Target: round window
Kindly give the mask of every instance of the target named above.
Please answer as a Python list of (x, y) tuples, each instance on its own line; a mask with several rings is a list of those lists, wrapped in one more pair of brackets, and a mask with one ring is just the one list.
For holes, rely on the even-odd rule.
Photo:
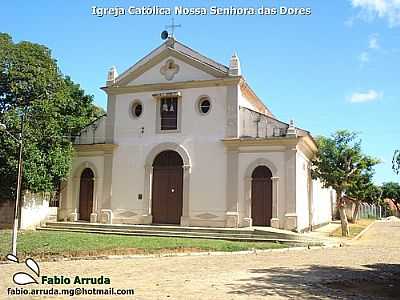
[(207, 114), (209, 111), (211, 107), (211, 103), (209, 99), (207, 98), (201, 98), (199, 102), (199, 107), (200, 113), (205, 114)]
[(132, 104), (132, 112), (134, 117), (136, 118), (140, 117), (143, 111), (143, 108), (141, 103), (139, 102)]

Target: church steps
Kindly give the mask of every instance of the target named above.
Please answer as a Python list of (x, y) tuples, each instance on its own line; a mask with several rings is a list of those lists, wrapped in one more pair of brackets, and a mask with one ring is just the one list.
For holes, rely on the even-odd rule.
[(70, 231), (93, 232), (99, 233), (122, 234), (134, 235), (159, 236), (175, 236), (177, 237), (190, 235), (192, 237), (201, 237), (220, 238), (224, 237), (254, 239), (252, 238), (267, 239), (276, 240), (281, 238), (271, 235), (242, 234), (227, 234), (205, 233), (188, 232), (166, 231), (149, 231), (141, 230), (143, 231), (135, 230), (123, 230), (125, 231), (117, 230), (105, 230), (96, 228), (88, 229), (78, 227), (71, 229), (53, 227), (51, 228), (40, 228), (40, 230), (57, 230)]
[(86, 228), (104, 230), (113, 230), (134, 231), (138, 232), (142, 231), (173, 232), (181, 232), (199, 234), (199, 233), (206, 234), (226, 234), (245, 235), (243, 234), (252, 235), (258, 235), (266, 237), (270, 236), (276, 238), (294, 240), (298, 239), (303, 240), (308, 238), (303, 235), (291, 232), (286, 232), (282, 230), (278, 231), (274, 229), (266, 229), (262, 230), (253, 228), (220, 228), (198, 227), (188, 227), (165, 225), (143, 225), (121, 224), (104, 224), (94, 223), (72, 222), (47, 222), (45, 227), (72, 228)]
[(225, 233), (231, 233), (250, 234), (254, 234), (254, 229), (247, 229), (220, 228), (198, 227), (187, 227), (168, 225), (147, 225), (125, 224), (105, 224), (95, 223), (73, 222), (46, 222), (46, 227), (56, 227), (71, 228), (75, 227), (92, 228), (120, 229), (121, 230), (135, 230), (158, 231), (174, 231), (197, 232), (202, 232)]
[(95, 227), (91, 228), (77, 227), (66, 228), (61, 226), (57, 227), (58, 226), (53, 226), (49, 227), (42, 227), (37, 229), (42, 230), (49, 230), (56, 229), (68, 231), (68, 230), (72, 231), (77, 230), (88, 232), (114, 233), (117, 234), (121, 233), (125, 233), (133, 235), (137, 234), (138, 235), (142, 234), (153, 235), (181, 235), (204, 236), (221, 236), (228, 235), (234, 237), (251, 237), (253, 234), (226, 234), (222, 233), (204, 232), (196, 232), (174, 231), (168, 231), (146, 230), (135, 230), (129, 229), (131, 230), (125, 229), (124, 230), (118, 229), (103, 228)]
[(45, 226), (39, 227), (38, 230), (80, 232), (93, 233), (126, 235), (137, 236), (179, 237), (202, 238), (231, 240), (254, 241), (275, 241), (299, 243), (312, 243), (319, 242), (299, 234), (276, 232), (272, 231), (248, 229), (235, 229), (213, 228), (184, 227), (176, 226), (166, 226), (130, 225), (123, 225), (87, 223), (47, 222)]
[(306, 240), (291, 240), (285, 239), (271, 238), (264, 236), (252, 236), (218, 235), (195, 235), (191, 233), (169, 232), (136, 232), (118, 231), (98, 230), (90, 229), (92, 230), (76, 228), (72, 229), (58, 228), (51, 228), (41, 227), (37, 229), (39, 230), (65, 232), (91, 233), (98, 234), (112, 234), (128, 236), (138, 236), (157, 237), (190, 238), (204, 239), (221, 240), (237, 241), (250, 242), (277, 242), (284, 243), (289, 245), (294, 244), (292, 245), (316, 244), (320, 244), (317, 242)]

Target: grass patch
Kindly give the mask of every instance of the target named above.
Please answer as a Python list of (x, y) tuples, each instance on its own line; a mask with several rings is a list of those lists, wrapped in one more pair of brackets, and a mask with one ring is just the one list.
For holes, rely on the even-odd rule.
[[(68, 257), (101, 255), (124, 254), (146, 254), (176, 252), (205, 251), (223, 251), (227, 252), (248, 250), (255, 249), (275, 249), (289, 247), (286, 245), (277, 243), (261, 242), (240, 242), (217, 240), (182, 238), (154, 237), (143, 237), (106, 234), (63, 232), (39, 231), (20, 231), (18, 235), (18, 255), (20, 258), (27, 257), (50, 258), (56, 256)], [(11, 230), (0, 230), (0, 260), (5, 260), (4, 256), (9, 253), (11, 246)]]
[[(349, 230), (350, 234), (348, 238), (353, 238), (356, 236), (369, 225), (375, 221), (375, 219), (359, 219), (361, 220), (357, 220), (357, 222), (353, 224), (351, 223), (349, 223)], [(341, 227), (338, 228), (330, 234), (330, 236), (337, 237), (342, 237), (342, 234)]]

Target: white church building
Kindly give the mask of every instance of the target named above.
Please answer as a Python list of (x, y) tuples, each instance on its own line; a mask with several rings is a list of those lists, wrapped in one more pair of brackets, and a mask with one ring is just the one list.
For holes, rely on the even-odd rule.
[(334, 195), (331, 189), (324, 189), (310, 177), (310, 161), (318, 150), (314, 140), (309, 132), (279, 120), (257, 96), (241, 73), (239, 58), (235, 54), (230, 58), (229, 67), (216, 62), (170, 37), (164, 43), (118, 76), (115, 67), (109, 71), (106, 86), (102, 88), (107, 95), (107, 115), (86, 127), (75, 141), (75, 155), (69, 179), (63, 184), (58, 219), (62, 220), (114, 224), (172, 224), (184, 226), (231, 227), (265, 226), (298, 231), (308, 230), (313, 226), (331, 221)]

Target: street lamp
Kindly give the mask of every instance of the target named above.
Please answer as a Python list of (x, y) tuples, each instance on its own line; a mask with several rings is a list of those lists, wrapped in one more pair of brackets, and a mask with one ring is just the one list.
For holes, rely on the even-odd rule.
[(17, 138), (8, 131), (6, 125), (0, 122), (0, 130), (6, 133), (15, 140), (19, 143), (19, 151), (18, 172), (16, 198), (14, 212), (14, 218), (12, 236), (12, 254), (17, 257), (16, 248), (17, 244), (18, 222), (18, 214), (20, 198), (21, 191), (22, 175), (22, 166), (23, 136), (23, 126), (24, 118), (21, 114), (21, 127), (20, 132), (18, 138)]

